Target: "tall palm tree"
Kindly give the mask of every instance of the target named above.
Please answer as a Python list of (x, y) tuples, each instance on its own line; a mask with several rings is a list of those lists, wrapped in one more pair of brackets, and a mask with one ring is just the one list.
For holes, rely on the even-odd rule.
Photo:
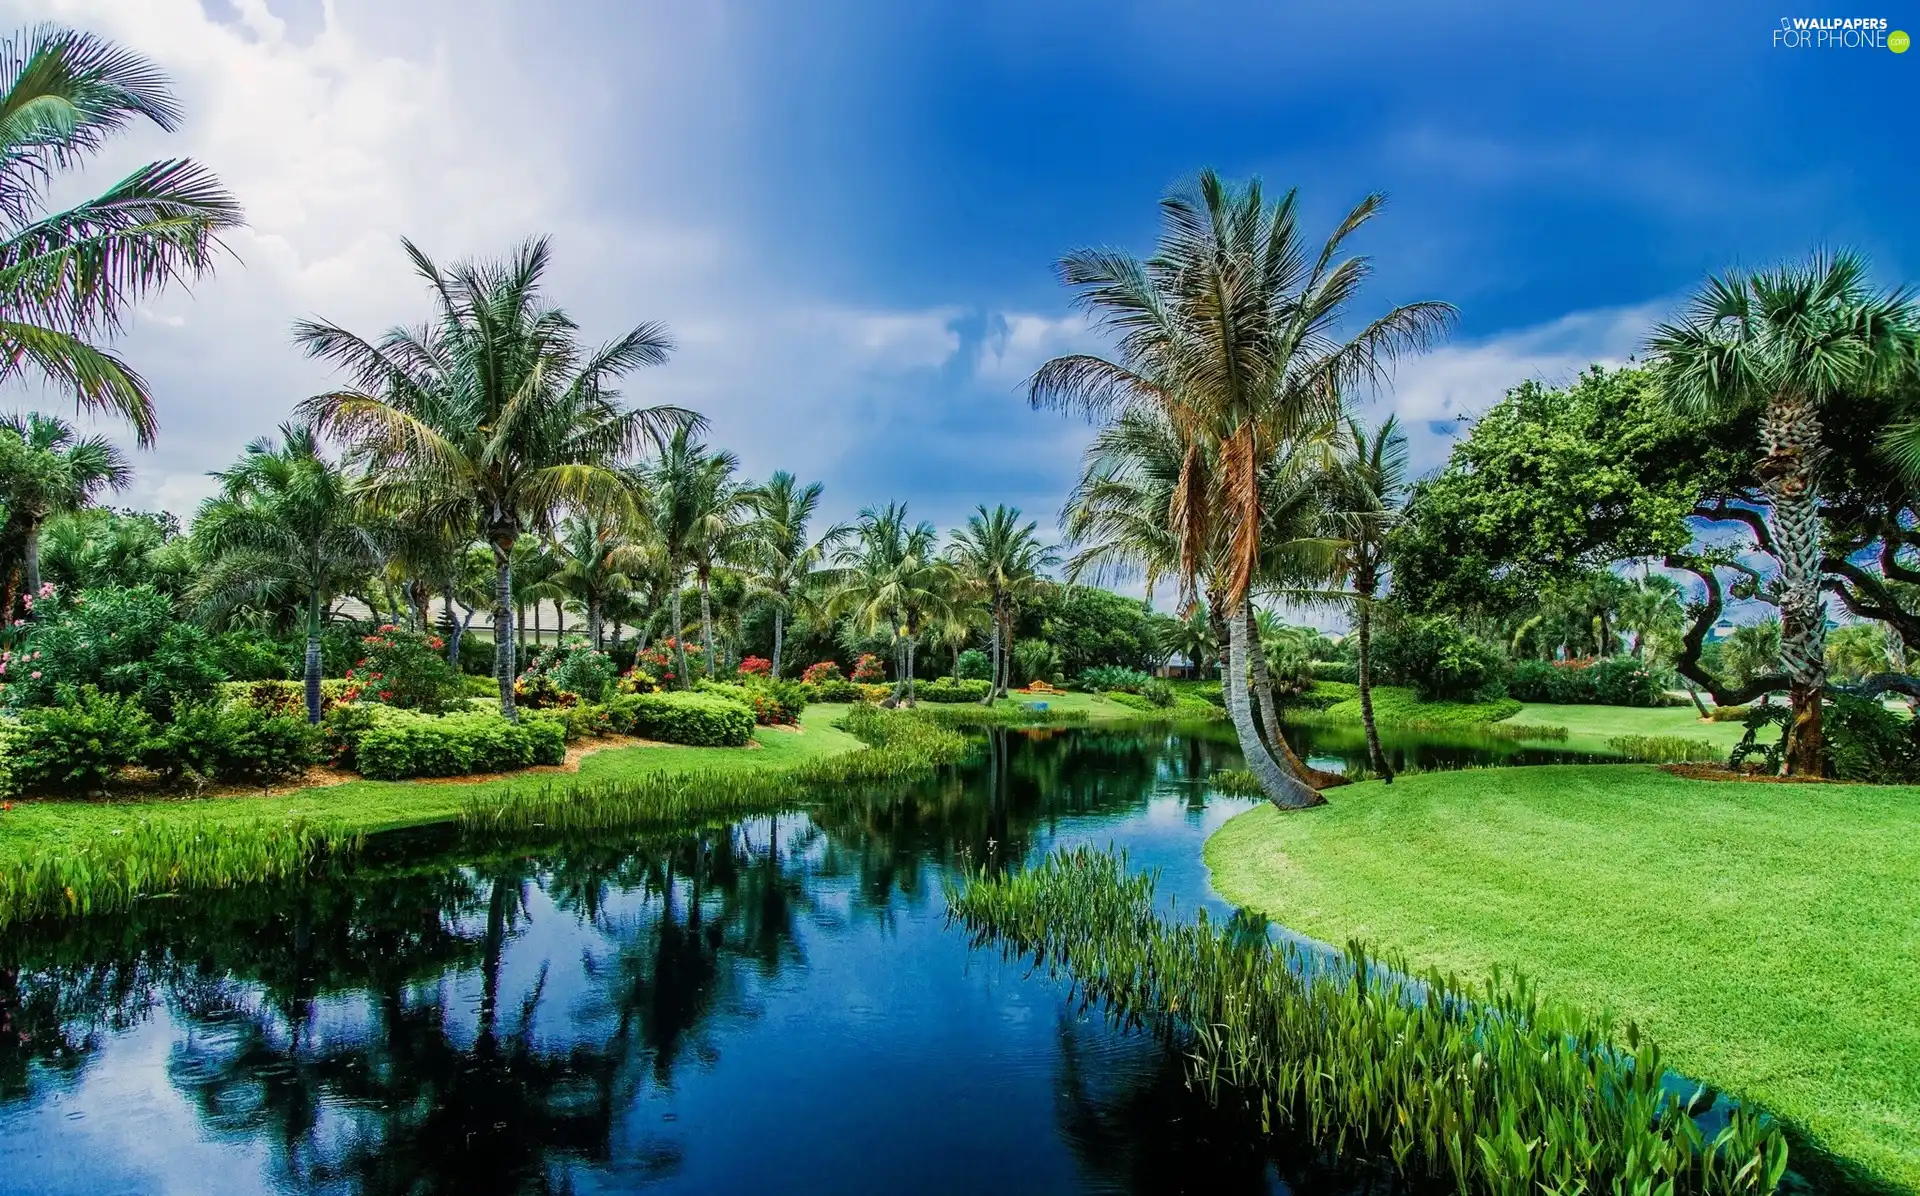
[(1408, 493), (1410, 468), (1406, 438), (1391, 415), (1371, 433), (1358, 419), (1349, 420), (1340, 450), (1333, 517), (1338, 578), (1351, 592), (1357, 640), (1356, 672), (1364, 729), (1372, 768), (1388, 784), (1394, 777), (1381, 746), (1372, 705), (1371, 630), (1373, 607), (1390, 562), (1391, 537)]
[(890, 636), (896, 658), (896, 686), (886, 705), (915, 705), (914, 677), (918, 641), (931, 625), (949, 613), (954, 597), (956, 575), (950, 563), (938, 553), (938, 533), (929, 521), (911, 524), (905, 504), (891, 503), (883, 508), (865, 508), (861, 513), (854, 538), (837, 553), (841, 584), (827, 606), (830, 616), (850, 615), (854, 626), (872, 635), (885, 629)]
[(786, 622), (798, 603), (831, 573), (825, 564), (853, 531), (847, 524), (833, 524), (817, 538), (811, 538), (809, 529), (824, 488), (818, 481), (801, 487), (791, 473), (778, 470), (762, 485), (749, 489), (744, 496), (752, 517), (743, 531), (743, 558), (748, 568), (753, 591), (771, 604), (774, 616), (774, 637), (771, 676), (778, 681), (782, 675)]
[(582, 344), (575, 321), (543, 299), (542, 282), (551, 256), (546, 239), (528, 241), (502, 262), (461, 262), (445, 272), (410, 241), (402, 244), (435, 298), (435, 316), (422, 328), (393, 328), (375, 343), (324, 321), (299, 321), (294, 338), (311, 354), (347, 369), (352, 387), (312, 397), (301, 408), (318, 429), (344, 439), (367, 469), (367, 493), (375, 505), (440, 513), (435, 523), (472, 522), (493, 554), (495, 577), (493, 623), (502, 714), (516, 719), (513, 684), (516, 676), (512, 571), (515, 547), (524, 534), (547, 528), (559, 508), (614, 510), (626, 500), (623, 467), (640, 447), (703, 423), (697, 414), (674, 406), (625, 407), (614, 384), (629, 372), (664, 361), (672, 345), (664, 328), (648, 322), (594, 349)]
[(557, 566), (550, 584), (581, 603), (588, 620), (588, 640), (595, 650), (603, 648), (603, 613), (611, 597), (630, 589), (632, 582), (627, 570), (645, 567), (644, 551), (626, 540), (619, 519), (593, 512), (583, 512), (563, 519), (550, 543)]
[(701, 625), (709, 678), (715, 673), (710, 586), (712, 571), (734, 548), (742, 502), (741, 489), (734, 479), (738, 461), (731, 452), (714, 451), (693, 437), (690, 426), (668, 436), (657, 460), (635, 474), (634, 485), (671, 583), (671, 617), (677, 653), (677, 674), (682, 689), (691, 686), (684, 645), (681, 587), (690, 572), (695, 577), (701, 602)]
[(79, 438), (67, 422), (37, 413), (0, 417), (0, 499), (6, 510), (4, 523), (0, 523), (0, 562), (7, 569), (5, 610), (10, 613), (23, 575), (25, 591), (34, 595), (40, 588), (40, 536), (48, 517), (86, 508), (104, 489), (121, 490), (131, 479), (133, 473), (123, 454), (102, 436)]
[(1008, 691), (1014, 602), (1035, 593), (1045, 580), (1044, 571), (1060, 563), (1057, 551), (1039, 541), (1034, 520), (1021, 524), (1021, 510), (998, 504), (991, 512), (982, 504), (967, 521), (966, 526), (951, 533), (947, 555), (963, 578), (985, 599), (990, 612), (991, 681), (985, 703), (990, 704)]
[(1759, 410), (1762, 455), (1758, 472), (1766, 498), (1769, 546), (1780, 567), (1781, 659), (1788, 681), (1793, 715), (1781, 771), (1816, 776), (1823, 772), (1822, 693), (1826, 678), (1824, 647), (1826, 608), (1821, 588), (1822, 528), (1819, 510), (1819, 473), (1823, 458), (1822, 407), (1847, 395), (1865, 393), (1914, 368), (1916, 348), (1920, 348), (1920, 304), (1909, 290), (1880, 291), (1871, 287), (1866, 260), (1850, 252), (1816, 254), (1806, 262), (1755, 272), (1734, 271), (1708, 280), (1677, 321), (1658, 327), (1648, 341), (1664, 391), (1677, 412), (1689, 418)]
[(96, 197), (54, 213), (41, 210), (56, 177), (102, 148), (109, 137), (141, 118), (172, 132), (183, 118), (164, 77), (150, 62), (99, 38), (41, 24), (0, 43), (0, 383), (31, 373), (74, 396), (78, 406), (119, 415), (131, 424), (141, 447), (151, 445), (158, 425), (148, 384), (131, 366), (94, 342), (117, 333), (136, 304), (174, 280), (199, 278), (211, 271), (219, 245), (216, 234), (241, 223), (241, 209), (208, 170), (186, 159), (165, 160), (141, 167)]
[(1339, 418), (1341, 395), (1382, 380), (1384, 363), (1398, 352), (1427, 344), (1448, 328), (1454, 309), (1430, 302), (1396, 307), (1343, 338), (1342, 329), (1371, 266), (1364, 257), (1341, 257), (1345, 240), (1379, 211), (1383, 198), (1369, 195), (1346, 216), (1319, 250), (1310, 252), (1297, 227), (1294, 192), (1269, 207), (1258, 181), (1236, 190), (1210, 172), (1162, 202), (1163, 230), (1156, 255), (1144, 262), (1113, 250), (1082, 250), (1062, 259), (1060, 276), (1118, 345), (1114, 360), (1082, 353), (1052, 359), (1033, 376), (1029, 392), (1033, 405), (1077, 412), (1102, 423), (1134, 408), (1152, 409), (1176, 432), (1183, 450), (1181, 471), (1165, 515), (1179, 548), (1178, 576), (1189, 594), (1217, 551), (1230, 650), (1225, 687), (1228, 710), (1250, 769), (1272, 802), (1291, 809), (1321, 800), (1307, 784), (1281, 767), (1260, 738), (1249, 701), (1247, 606), (1262, 555), (1262, 477), (1268, 463), (1289, 453), (1300, 437)]
[(339, 466), (322, 455), (316, 435), (306, 426), (282, 425), (279, 441), (266, 437), (249, 444), (238, 463), (212, 475), (220, 484), (219, 493), (202, 504), (193, 524), (193, 535), (204, 551), (207, 566), (190, 595), (200, 619), (218, 625), (239, 607), (302, 606), (307, 640), (304, 675), (308, 719), (317, 724), (321, 711), (321, 628), (334, 597), (355, 587), (381, 560), (379, 549), (363, 523), (353, 481)]

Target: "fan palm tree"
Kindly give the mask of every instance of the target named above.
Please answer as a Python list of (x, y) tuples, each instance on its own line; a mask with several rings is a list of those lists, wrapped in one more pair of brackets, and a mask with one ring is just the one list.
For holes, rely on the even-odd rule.
[(417, 329), (397, 328), (372, 342), (325, 321), (301, 321), (294, 336), (309, 354), (346, 368), (352, 386), (308, 399), (301, 410), (321, 431), (341, 437), (367, 469), (367, 496), (379, 508), (412, 508), (438, 525), (472, 524), (493, 553), (495, 666), (503, 715), (516, 719), (513, 684), (516, 676), (512, 571), (515, 547), (524, 534), (548, 528), (559, 508), (617, 509), (627, 498), (623, 468), (638, 449), (703, 423), (697, 414), (674, 406), (625, 407), (614, 384), (633, 370), (664, 361), (672, 345), (662, 326), (643, 323), (602, 346), (586, 348), (572, 319), (543, 299), (542, 281), (551, 256), (547, 240), (529, 240), (503, 262), (463, 262), (444, 272), (410, 241), (402, 244), (437, 304), (432, 321)]
[(666, 441), (657, 459), (634, 476), (635, 490), (671, 582), (671, 617), (677, 653), (677, 675), (682, 688), (691, 687), (684, 645), (681, 587), (690, 572), (694, 575), (701, 601), (701, 625), (709, 678), (715, 673), (710, 588), (712, 570), (735, 546), (742, 501), (741, 489), (734, 480), (738, 461), (731, 452), (715, 452), (693, 437), (691, 427), (678, 429)]
[(811, 538), (809, 529), (824, 488), (818, 481), (801, 487), (791, 473), (778, 470), (762, 485), (749, 489), (744, 496), (752, 517), (743, 530), (743, 558), (748, 568), (753, 592), (771, 604), (775, 621), (771, 675), (777, 681), (782, 675), (786, 623), (800, 601), (832, 573), (825, 565), (853, 530), (847, 524), (833, 524), (817, 538)]
[(1860, 395), (1912, 371), (1920, 341), (1920, 305), (1909, 290), (1877, 291), (1870, 285), (1866, 260), (1850, 252), (1816, 254), (1804, 263), (1710, 278), (1677, 321), (1657, 327), (1648, 343), (1664, 391), (1677, 412), (1687, 417), (1722, 416), (1758, 409), (1762, 452), (1758, 472), (1766, 500), (1770, 548), (1780, 568), (1781, 657), (1793, 709), (1782, 773), (1816, 775), (1823, 771), (1822, 694), (1826, 678), (1824, 647), (1826, 607), (1821, 588), (1823, 546), (1819, 501), (1823, 407), (1848, 395)]
[(23, 576), (26, 593), (34, 596), (40, 588), (40, 536), (48, 517), (83, 509), (105, 489), (120, 490), (130, 481), (133, 473), (123, 454), (102, 436), (79, 438), (67, 422), (37, 413), (0, 417), (0, 499), (7, 512), (0, 526), (0, 562), (6, 570), (5, 611), (11, 611)]
[(199, 278), (212, 270), (220, 231), (240, 224), (240, 208), (208, 170), (186, 159), (165, 160), (141, 167), (96, 197), (55, 213), (41, 211), (56, 177), (101, 149), (110, 136), (142, 118), (172, 132), (183, 118), (164, 77), (151, 63), (100, 38), (41, 24), (0, 43), (0, 382), (32, 373), (56, 388), (72, 393), (79, 407), (118, 414), (130, 423), (142, 448), (151, 444), (158, 426), (147, 382), (125, 362), (94, 342), (117, 333), (136, 304), (174, 280)]
[(355, 587), (382, 559), (378, 547), (361, 521), (361, 509), (351, 477), (321, 454), (317, 436), (306, 426), (282, 425), (279, 440), (263, 438), (248, 445), (239, 463), (211, 475), (220, 483), (219, 493), (201, 505), (192, 530), (204, 553), (207, 567), (189, 596), (201, 620), (217, 626), (239, 608), (299, 605), (304, 609), (306, 638), (304, 681), (308, 718), (317, 724), (321, 713), (321, 628), (334, 597)]
[(1371, 670), (1371, 625), (1374, 604), (1389, 565), (1392, 537), (1408, 492), (1410, 467), (1406, 439), (1392, 416), (1371, 432), (1356, 418), (1347, 422), (1335, 479), (1337, 496), (1332, 519), (1337, 540), (1336, 576), (1350, 590), (1357, 640), (1356, 673), (1362, 717), (1371, 767), (1389, 785), (1394, 777), (1381, 746), (1373, 710)]
[(623, 528), (615, 517), (585, 511), (562, 520), (550, 546), (557, 565), (550, 584), (579, 602), (586, 612), (590, 645), (597, 650), (603, 648), (603, 618), (606, 605), (614, 595), (627, 591), (633, 583), (627, 570), (645, 568), (645, 551), (626, 540)]
[(950, 563), (937, 552), (938, 534), (930, 522), (909, 523), (906, 505), (892, 502), (885, 507), (862, 510), (853, 540), (841, 548), (836, 558), (841, 568), (840, 585), (827, 606), (830, 617), (849, 615), (854, 626), (870, 635), (886, 629), (893, 645), (896, 659), (896, 687), (885, 705), (915, 705), (914, 685), (917, 642), (930, 626), (950, 613), (954, 598), (956, 575)]
[(966, 526), (951, 533), (947, 554), (963, 579), (987, 602), (990, 626), (991, 679), (985, 705), (1006, 694), (1008, 688), (1015, 602), (1036, 593), (1045, 580), (1044, 571), (1060, 563), (1059, 553), (1039, 541), (1034, 520), (1021, 524), (1021, 510), (998, 504), (991, 512), (982, 504), (967, 521)]

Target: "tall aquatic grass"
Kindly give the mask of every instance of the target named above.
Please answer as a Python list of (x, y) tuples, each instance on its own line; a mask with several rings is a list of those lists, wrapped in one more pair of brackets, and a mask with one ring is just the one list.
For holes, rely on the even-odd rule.
[(1597, 1193), (1722, 1196), (1772, 1193), (1786, 1170), (1787, 1146), (1777, 1125), (1737, 1107), (1711, 1136), (1694, 1117), (1693, 1102), (1664, 1089), (1661, 1053), (1630, 1024), (1618, 1037), (1610, 1023), (1543, 1002), (1522, 982), (1469, 987), (1437, 974), (1412, 982), (1398, 966), (1381, 967), (1357, 945), (1336, 962), (1217, 930), (1203, 915), (1194, 923), (1170, 923), (1155, 913), (1152, 875), (1128, 876), (1121, 858), (1082, 848), (1057, 854), (1022, 874), (978, 878), (949, 896), (951, 913), (975, 938), (1072, 980), (1081, 999), (1123, 1024), (1183, 1035), (1188, 1043), (1193, 1078), (1215, 1099), (1244, 1099), (1270, 1131), (1288, 1127), (1335, 1153), (1376, 1157), (1406, 1176), (1492, 1196)]
[(672, 824), (700, 818), (733, 818), (791, 808), (831, 787), (905, 779), (962, 759), (969, 750), (968, 740), (920, 712), (886, 711), (870, 706), (854, 706), (840, 725), (868, 745), (867, 749), (762, 772), (660, 773), (628, 781), (516, 787), (492, 796), (477, 793), (464, 801), (459, 820), (464, 829), (479, 832), (510, 832), (532, 829), (575, 831)]
[[(1054, 708), (1039, 710), (1024, 702), (1010, 704), (1005, 702), (989, 707), (977, 704), (922, 706), (912, 712), (917, 716), (942, 726), (964, 727), (1078, 726), (1090, 722), (1090, 714), (1083, 710), (1065, 710)], [(1151, 719), (1153, 715), (1141, 713), (1141, 719)]]
[(299, 874), (326, 856), (351, 854), (361, 847), (362, 836), (317, 828), (299, 820), (205, 827), (179, 820), (140, 820), (112, 836), (23, 859), (0, 860), (0, 930), (15, 921), (45, 916), (65, 916), (122, 910), (138, 899), (190, 889), (225, 887), (254, 881), (283, 879)]
[(1631, 760), (1648, 763), (1720, 762), (1725, 758), (1726, 750), (1706, 740), (1672, 736), (1622, 735), (1609, 738), (1606, 743), (1609, 749)]

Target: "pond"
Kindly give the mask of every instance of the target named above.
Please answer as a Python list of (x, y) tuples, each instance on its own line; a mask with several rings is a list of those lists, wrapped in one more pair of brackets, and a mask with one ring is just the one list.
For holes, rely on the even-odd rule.
[[(354, 866), (328, 878), (143, 903), (133, 913), (15, 929), (0, 939), (0, 1191), (37, 1193), (812, 1192), (1388, 1192), (1369, 1169), (1263, 1139), (1246, 1115), (1215, 1111), (1185, 1087), (1178, 1052), (1077, 1008), (1064, 987), (969, 945), (944, 919), (943, 884), (977, 864), (1008, 865), (1074, 842), (1125, 848), (1136, 867), (1160, 868), (1170, 901), (1231, 915), (1209, 888), (1200, 849), (1208, 834), (1251, 802), (1211, 795), (1200, 778), (1240, 760), (1218, 730), (997, 731), (969, 764), (888, 793), (842, 794), (815, 810), (652, 836), (482, 844), (444, 830), (381, 837)], [(1315, 760), (1359, 760), (1333, 736), (1308, 741)]]

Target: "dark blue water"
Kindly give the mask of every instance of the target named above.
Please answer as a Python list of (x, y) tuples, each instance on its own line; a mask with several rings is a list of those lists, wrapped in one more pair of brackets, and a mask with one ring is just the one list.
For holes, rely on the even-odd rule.
[(965, 868), (1014, 867), (1051, 847), (1085, 842), (1125, 848), (1136, 867), (1159, 868), (1166, 900), (1230, 916), (1207, 883), (1200, 845), (1248, 801), (1210, 796), (1200, 778), (1239, 759), (1214, 733), (1071, 731), (996, 735), (969, 764), (903, 790), (839, 796), (810, 811), (640, 838), (622, 834), (567, 842), (474, 843), (445, 832), (388, 837), (352, 867), (324, 879), (143, 903), (135, 913), (14, 930), (0, 940), (0, 1193), (981, 1192), (1351, 1192), (1369, 1190), (1371, 1172), (1262, 1135), (1244, 1112), (1214, 1110), (1186, 1088), (1178, 1052), (1079, 1009), (1062, 986), (969, 946), (944, 920), (943, 884)]

